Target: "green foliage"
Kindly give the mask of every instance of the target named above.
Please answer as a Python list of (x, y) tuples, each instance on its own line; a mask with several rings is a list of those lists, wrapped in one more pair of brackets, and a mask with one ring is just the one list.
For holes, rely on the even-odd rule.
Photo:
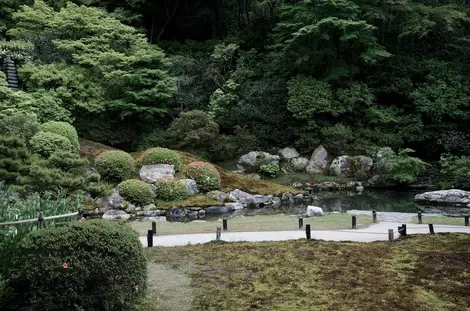
[(248, 129), (237, 126), (234, 131), (235, 133), (231, 135), (219, 135), (215, 141), (210, 154), (210, 159), (214, 161), (222, 161), (231, 160), (254, 149), (258, 146), (258, 141), (255, 135), (251, 134)]
[(190, 178), (195, 180), (198, 186), (199, 191), (203, 192), (207, 192), (220, 189), (221, 184), (220, 175), (216, 168), (212, 165), (208, 163), (204, 162), (192, 162), (187, 165), (185, 169), (185, 173), (186, 177)]
[(149, 185), (143, 181), (135, 179), (130, 179), (122, 182), (118, 185), (119, 194), (125, 199), (130, 202), (136, 204), (140, 206), (146, 205), (152, 203), (155, 195)]
[(205, 112), (198, 110), (181, 113), (179, 117), (172, 122), (168, 130), (168, 134), (175, 141), (174, 146), (179, 149), (194, 151), (195, 150), (209, 150), (219, 133), (219, 126)]
[(64, 122), (52, 121), (47, 122), (41, 125), (41, 131), (53, 133), (61, 135), (65, 137), (69, 140), (72, 145), (73, 149), (72, 150), (78, 153), (80, 149), (80, 145), (78, 139), (78, 135), (75, 129), (71, 124)]
[(187, 193), (187, 189), (186, 184), (183, 180), (179, 180), (174, 178), (162, 178), (157, 181), (156, 186), (156, 198), (167, 201), (173, 201), (182, 200), (186, 198), (188, 194)]
[(15, 302), (20, 306), (33, 305), (42, 309), (61, 310), (132, 310), (146, 285), (146, 259), (140, 242), (136, 233), (126, 225), (114, 222), (99, 220), (91, 220), (62, 227), (37, 230), (31, 233), (20, 242), (16, 253), (10, 280), (14, 297), (23, 297)]
[(43, 132), (41, 131), (34, 135), (29, 142), (34, 153), (35, 153), (47, 158), (55, 152), (58, 151), (67, 151), (71, 152), (73, 150), (73, 146), (67, 138), (59, 134), (48, 132)]
[(139, 166), (145, 165), (160, 164), (168, 164), (173, 165), (177, 172), (180, 168), (182, 163), (180, 157), (177, 152), (166, 148), (157, 147), (149, 149), (142, 154), (136, 161)]
[(99, 155), (95, 160), (94, 166), (103, 178), (107, 180), (114, 181), (121, 181), (130, 178), (134, 175), (135, 170), (134, 161), (132, 157), (127, 153), (123, 151), (117, 150), (112, 150), (110, 151), (106, 151)]
[(265, 164), (260, 166), (259, 170), (261, 173), (270, 177), (274, 177), (280, 172), (280, 168), (278, 164), (274, 163), (268, 163), (270, 164)]
[(441, 171), (441, 175), (440, 186), (443, 188), (457, 188), (470, 189), (470, 157), (460, 156), (461, 157), (455, 156), (445, 155), (441, 157), (440, 161)]
[(29, 166), (31, 163), (31, 155), (27, 148), (24, 140), (15, 136), (0, 136), (0, 180), (7, 184), (20, 185), (24, 183), (24, 176), (28, 174)]
[(380, 148), (379, 152), (385, 160), (384, 167), (386, 173), (390, 179), (398, 183), (403, 184), (410, 184), (414, 182), (419, 174), (425, 170), (426, 163), (418, 158), (409, 156), (409, 154), (415, 151), (411, 149), (406, 149), (400, 150), (397, 155), (390, 147)]
[(0, 133), (3, 133), (3, 135), (14, 135), (22, 138), (28, 141), (39, 131), (40, 125), (37, 118), (36, 114), (23, 114), (19, 113), (4, 117), (1, 121), (0, 126)]

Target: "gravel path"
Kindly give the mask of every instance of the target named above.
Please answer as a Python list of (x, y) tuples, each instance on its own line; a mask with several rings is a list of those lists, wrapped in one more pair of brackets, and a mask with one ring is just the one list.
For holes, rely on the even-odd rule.
[[(316, 239), (330, 241), (345, 241), (368, 242), (384, 240), (388, 240), (388, 229), (394, 229), (394, 237), (398, 238), (398, 228), (403, 222), (382, 222), (363, 229), (351, 230), (321, 230), (316, 231), (312, 227), (311, 238)], [(246, 232), (222, 232), (221, 239), (228, 242), (245, 241), (255, 242), (264, 241), (277, 241), (301, 239), (306, 237), (304, 230), (296, 231)], [(194, 234), (169, 235), (163, 236), (154, 236), (153, 241), (153, 246), (182, 246), (190, 244), (197, 244), (206, 243), (215, 240), (215, 231), (214, 233)], [(435, 225), (434, 229), (436, 233), (449, 232), (455, 232), (470, 233), (470, 227), (442, 225)], [(428, 225), (409, 224), (407, 227), (407, 234), (429, 234), (429, 229)], [(147, 236), (143, 236), (139, 239), (143, 245), (147, 247)]]

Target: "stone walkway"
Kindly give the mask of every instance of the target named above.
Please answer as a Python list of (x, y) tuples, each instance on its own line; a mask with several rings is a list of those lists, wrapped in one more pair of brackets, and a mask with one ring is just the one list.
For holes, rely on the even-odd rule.
[[(316, 239), (330, 241), (343, 241), (370, 242), (384, 240), (388, 240), (388, 229), (394, 229), (394, 238), (398, 238), (398, 227), (403, 223), (391, 222), (382, 222), (363, 229), (351, 230), (333, 230), (311, 231), (311, 238)], [(297, 231), (280, 231), (258, 232), (222, 232), (221, 236), (221, 240), (229, 242), (244, 241), (254, 242), (265, 241), (277, 241), (292, 240), (306, 238), (305, 230), (299, 230)], [(215, 239), (215, 231), (214, 233), (194, 234), (169, 235), (163, 236), (154, 236), (153, 241), (153, 246), (182, 246), (190, 244), (200, 244), (209, 242)], [(434, 228), (435, 233), (452, 232), (470, 233), (470, 227), (442, 225), (435, 225)], [(407, 224), (407, 234), (429, 234), (429, 229), (428, 225)], [(145, 247), (147, 246), (147, 237), (143, 235), (140, 240)]]

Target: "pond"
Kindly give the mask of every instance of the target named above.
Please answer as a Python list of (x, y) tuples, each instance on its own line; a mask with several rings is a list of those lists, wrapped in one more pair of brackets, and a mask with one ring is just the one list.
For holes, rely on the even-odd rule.
[(361, 193), (349, 192), (322, 192), (316, 193), (317, 198), (314, 202), (292, 205), (282, 205), (278, 208), (263, 208), (251, 209), (247, 208), (230, 213), (221, 215), (207, 215), (205, 219), (215, 218), (245, 216), (278, 214), (282, 213), (288, 215), (301, 215), (305, 213), (307, 205), (312, 205), (322, 207), (324, 212), (346, 212), (349, 210), (355, 210), (391, 212), (416, 213), (418, 210), (414, 202), (414, 196), (421, 192), (407, 190), (403, 191), (395, 190), (366, 190)]

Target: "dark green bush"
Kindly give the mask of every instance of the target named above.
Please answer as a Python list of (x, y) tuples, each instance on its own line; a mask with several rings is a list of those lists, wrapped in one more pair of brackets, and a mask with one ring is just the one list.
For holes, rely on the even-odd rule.
[(121, 181), (130, 178), (134, 175), (135, 171), (134, 161), (132, 157), (127, 153), (123, 151), (114, 150), (104, 152), (96, 158), (95, 163), (95, 167), (102, 177), (104, 179), (114, 181)]
[(275, 163), (271, 163), (267, 164), (261, 165), (259, 170), (261, 173), (270, 177), (274, 177), (279, 173), (280, 169), (279, 165)]
[(146, 259), (137, 234), (125, 224), (100, 220), (90, 220), (83, 223), (78, 222), (65, 227), (52, 227), (31, 232), (19, 243), (10, 275), (10, 285), (13, 290), (12, 297), (16, 297), (12, 303), (17, 311), (19, 307), (34, 305), (36, 310), (85, 310), (90, 311), (97, 310), (121, 311), (132, 310), (146, 284)]
[(65, 137), (69, 140), (72, 145), (73, 149), (73, 151), (78, 153), (80, 150), (80, 146), (76, 129), (70, 124), (65, 122), (51, 121), (50, 121), (41, 125), (41, 130), (45, 132), (48, 132), (57, 134), (61, 135)]
[(67, 138), (59, 134), (48, 132), (44, 132), (40, 131), (31, 138), (30, 143), (33, 152), (38, 154), (44, 157), (48, 157), (57, 151), (65, 151), (70, 152), (73, 150), (73, 146)]
[(184, 181), (173, 178), (163, 178), (158, 180), (156, 184), (156, 194), (157, 198), (167, 201), (182, 200), (187, 197), (187, 189), (186, 185)]
[(118, 186), (119, 194), (125, 199), (130, 202), (139, 205), (144, 205), (152, 203), (154, 198), (154, 194), (149, 184), (146, 183), (140, 180), (135, 179), (132, 179), (121, 182)]
[(26, 141), (30, 140), (39, 130), (40, 126), (37, 116), (34, 114), (22, 114), (18, 113), (4, 118), (0, 121), (0, 132), (2, 135), (13, 136), (17, 136), (22, 138)]
[(145, 165), (160, 164), (167, 164), (174, 165), (175, 171), (179, 170), (181, 166), (181, 161), (180, 157), (177, 152), (166, 148), (157, 147), (149, 149), (142, 154), (136, 161), (139, 166)]
[(457, 188), (470, 189), (470, 157), (460, 156), (462, 157), (454, 156), (448, 156), (446, 155), (441, 157), (440, 161), (441, 169), (441, 175), (440, 186), (443, 188)]
[(414, 182), (419, 174), (425, 170), (426, 164), (425, 162), (418, 158), (409, 156), (409, 152), (410, 153), (415, 151), (411, 149), (406, 149), (400, 150), (397, 155), (390, 147), (380, 148), (379, 152), (384, 160), (385, 161), (383, 169), (385, 172), (388, 178), (398, 183), (405, 184), (410, 184)]
[(193, 162), (187, 165), (185, 172), (185, 174), (187, 177), (195, 180), (198, 186), (198, 189), (202, 192), (206, 192), (220, 189), (221, 183), (220, 179), (220, 175), (216, 168), (212, 165), (208, 163), (199, 161), (197, 162)]

